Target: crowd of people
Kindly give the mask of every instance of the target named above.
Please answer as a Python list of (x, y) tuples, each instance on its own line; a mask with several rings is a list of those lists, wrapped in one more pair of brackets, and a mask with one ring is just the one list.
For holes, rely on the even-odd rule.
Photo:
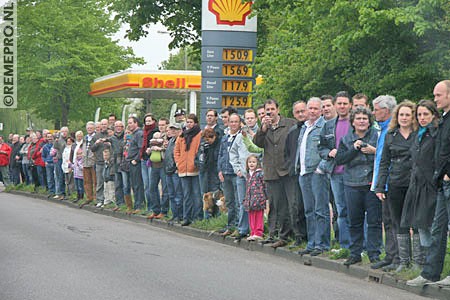
[[(72, 133), (64, 126), (55, 135), (46, 130), (28, 131), (26, 135), (11, 134), (6, 142), (0, 135), (0, 171), (4, 185), (24, 183), (45, 187), (51, 197), (62, 200), (76, 191), (80, 206), (95, 202), (97, 207), (111, 206), (115, 210), (125, 204), (129, 214), (145, 213), (149, 219), (168, 219), (186, 226), (197, 220), (217, 217), (221, 213), (218, 207), (220, 200), (207, 209), (201, 199), (207, 194), (214, 195), (223, 193), (227, 209), (227, 222), (220, 235), (268, 244), (273, 248), (284, 247), (292, 240), (292, 247), (307, 246), (297, 254), (315, 256), (331, 249), (332, 227), (341, 248), (333, 251), (347, 253), (346, 267), (361, 262), (361, 254), (366, 250), (372, 268), (397, 273), (410, 268), (421, 270), (421, 275), (406, 284), (417, 286), (433, 284), (450, 287), (450, 275), (439, 281), (446, 251), (450, 205), (450, 95), (450, 80), (445, 80), (435, 84), (433, 100), (420, 100), (417, 104), (407, 100), (399, 102), (391, 95), (381, 95), (371, 101), (362, 93), (351, 96), (345, 91), (295, 102), (292, 107), (293, 118), (282, 117), (277, 100), (270, 99), (254, 110), (249, 108), (241, 117), (233, 107), (225, 107), (219, 112), (210, 108), (205, 115), (206, 125), (201, 129), (197, 115), (176, 110), (174, 124), (166, 118), (156, 119), (150, 112), (143, 117), (141, 126), (137, 116), (130, 116), (125, 125), (112, 114), (98, 123), (87, 122), (85, 134), (81, 131)], [(267, 215), (268, 231), (264, 236), (264, 215)], [(387, 255), (380, 260), (383, 247)]]

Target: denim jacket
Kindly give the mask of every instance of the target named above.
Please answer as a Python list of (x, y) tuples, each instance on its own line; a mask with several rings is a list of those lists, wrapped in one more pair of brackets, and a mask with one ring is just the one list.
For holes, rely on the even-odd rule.
[[(325, 123), (325, 119), (322, 117), (320, 117), (313, 126), (307, 137), (306, 141), (306, 145), (305, 166), (306, 173), (310, 173), (314, 172), (317, 168), (321, 160), (319, 153), (318, 147), (320, 140), (320, 134), (323, 127)], [(301, 129), (298, 140), (298, 147), (297, 154), (298, 158), (297, 163), (298, 164), (297, 169), (300, 173), (300, 150), (301, 146), (300, 145), (303, 139), (303, 137), (307, 129), (307, 125), (305, 123)]]
[(345, 165), (344, 176), (343, 180), (345, 185), (354, 187), (371, 185), (371, 181), (373, 176), (373, 167), (375, 155), (373, 154), (364, 154), (359, 150), (355, 149), (353, 145), (356, 140), (360, 140), (372, 146), (377, 147), (378, 132), (375, 128), (370, 128), (363, 138), (359, 138), (353, 131), (343, 137), (339, 146), (335, 159), (337, 164), (341, 165)]
[(223, 175), (235, 175), (235, 173), (229, 159), (229, 150), (233, 144), (236, 138), (238, 133), (237, 132), (235, 136), (230, 138), (230, 137), (229, 133), (223, 136), (220, 144), (218, 160), (217, 169), (218, 167), (218, 172), (222, 172)]

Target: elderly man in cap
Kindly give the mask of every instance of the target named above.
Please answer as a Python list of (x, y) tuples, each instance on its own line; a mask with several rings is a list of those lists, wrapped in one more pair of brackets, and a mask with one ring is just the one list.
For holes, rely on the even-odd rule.
[(175, 123), (180, 124), (183, 131), (185, 127), (186, 118), (186, 114), (184, 110), (183, 109), (179, 109), (177, 110), (176, 110), (174, 115), (175, 119)]

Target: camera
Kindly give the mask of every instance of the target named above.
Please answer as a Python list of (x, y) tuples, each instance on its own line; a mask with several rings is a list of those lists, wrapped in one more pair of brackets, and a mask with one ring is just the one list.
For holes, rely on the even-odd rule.
[(248, 133), (249, 132), (249, 128), (248, 125), (244, 125), (242, 128), (242, 131)]
[(270, 112), (266, 112), (266, 116), (271, 116), (271, 113)]
[(368, 144), (364, 142), (363, 141), (360, 145), (360, 148), (364, 148), (368, 146)]

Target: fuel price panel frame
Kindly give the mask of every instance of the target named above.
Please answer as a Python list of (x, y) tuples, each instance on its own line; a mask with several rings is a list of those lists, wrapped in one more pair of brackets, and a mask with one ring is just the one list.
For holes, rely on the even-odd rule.
[[(239, 108), (248, 108), (252, 107), (251, 97), (249, 95), (253, 90), (255, 83), (255, 74), (252, 66), (256, 52), (256, 48), (236, 47), (206, 47), (202, 53), (203, 69), (203, 74), (207, 75), (202, 77), (202, 86), (209, 104), (214, 97), (215, 102), (220, 102), (222, 107), (229, 106), (233, 106)], [(210, 93), (220, 93), (220, 99), (217, 99), (219, 95), (212, 96)]]

